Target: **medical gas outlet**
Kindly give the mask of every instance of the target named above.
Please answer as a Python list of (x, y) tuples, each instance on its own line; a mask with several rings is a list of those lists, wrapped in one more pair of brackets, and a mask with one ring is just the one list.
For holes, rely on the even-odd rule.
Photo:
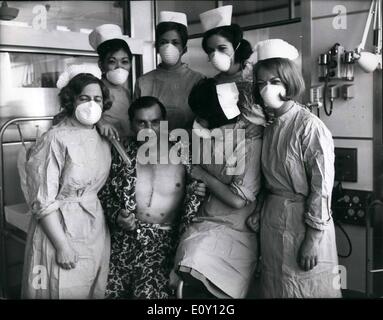
[[(333, 83), (333, 81), (345, 81), (349, 82), (354, 80), (354, 64), (355, 60), (353, 51), (348, 51), (338, 43), (335, 43), (327, 52), (319, 55), (318, 64), (319, 68), (318, 73), (318, 77), (319, 81), (324, 82), (323, 88), (319, 86), (311, 88), (313, 97), (321, 95), (316, 92), (321, 89), (323, 90), (322, 98), (322, 102), (313, 106), (321, 107), (323, 104), (323, 108), (327, 116), (332, 115), (334, 101), (342, 97), (345, 100), (353, 98), (353, 88), (349, 83), (341, 86), (341, 83)], [(319, 109), (318, 110), (318, 116), (319, 114)]]

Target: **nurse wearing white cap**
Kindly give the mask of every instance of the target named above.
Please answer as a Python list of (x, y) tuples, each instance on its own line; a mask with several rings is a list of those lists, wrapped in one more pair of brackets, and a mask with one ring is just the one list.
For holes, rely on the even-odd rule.
[(129, 89), (128, 80), (132, 59), (132, 54), (128, 42), (129, 37), (122, 34), (121, 28), (117, 25), (111, 24), (106, 24), (96, 27), (89, 35), (89, 43), (97, 52), (99, 56), (99, 66), (102, 72), (102, 80), (110, 91), (113, 101), (113, 107), (105, 113), (97, 125), (101, 134), (111, 137), (118, 137), (131, 135), (128, 113), (128, 109), (131, 103), (131, 93)]
[(203, 78), (203, 75), (190, 69), (187, 65), (182, 62), (182, 56), (186, 53), (188, 36), (187, 29), (187, 18), (185, 14), (180, 12), (162, 11), (159, 16), (159, 22), (156, 28), (156, 39), (155, 44), (157, 52), (160, 54), (161, 62), (156, 69), (145, 74), (138, 79), (136, 84), (134, 97), (151, 96), (158, 98), (164, 105), (167, 111), (169, 129), (180, 128), (191, 128), (194, 119), (194, 115), (191, 110), (188, 104), (188, 96), (192, 88), (197, 82)]
[[(262, 114), (263, 112), (260, 107), (255, 104), (253, 100), (252, 87), (252, 65), (247, 61), (253, 53), (251, 45), (247, 40), (243, 39), (243, 33), (239, 25), (231, 23), (232, 13), (232, 6), (228, 5), (207, 11), (199, 15), (204, 32), (202, 43), (202, 47), (208, 56), (211, 63), (219, 72), (215, 77), (219, 84), (235, 82), (238, 88), (240, 96), (239, 99), (239, 105), (242, 113), (246, 115), (254, 114), (254, 112)], [(261, 137), (263, 129), (259, 124), (259, 120), (254, 123), (248, 124), (246, 128), (246, 135), (250, 137), (255, 136)]]
[(208, 54), (210, 62), (220, 72), (215, 78), (220, 82), (229, 82), (237, 80), (242, 76), (241, 72), (244, 69), (246, 61), (253, 52), (250, 44), (247, 40), (243, 39), (243, 33), (239, 25), (235, 24), (231, 24), (232, 12), (232, 6), (228, 5), (207, 11), (199, 15), (204, 32), (202, 44), (204, 51)]
[[(65, 114), (64, 119), (41, 136), (30, 150), (25, 166), (27, 178), (28, 200), (32, 215), (26, 245), (21, 297), (25, 299), (104, 299), (109, 269), (110, 237), (102, 206), (98, 197), (98, 193), (106, 182), (111, 164), (111, 155), (109, 143), (99, 135), (94, 126), (105, 110), (109, 109), (112, 104), (109, 98), (109, 92), (100, 78), (100, 70), (94, 70), (88, 65), (72, 65), (60, 76), (58, 82), (60, 105)], [(36, 281), (36, 269), (41, 270), (41, 282)]]
[[(252, 276), (257, 264), (258, 256), (258, 235), (246, 226), (247, 217), (252, 214), (257, 204), (256, 200), (261, 187), (261, 177), (260, 164), (262, 140), (255, 138), (247, 138), (238, 136), (243, 128), (238, 124), (240, 113), (238, 102), (239, 94), (235, 83), (217, 84), (215, 79), (211, 78), (200, 82), (193, 88), (188, 100), (199, 121), (199, 126), (192, 131), (204, 141), (200, 153), (200, 165), (193, 165), (191, 175), (194, 179), (202, 181), (209, 190), (209, 196), (202, 200), (198, 213), (198, 221), (189, 223), (180, 240), (175, 259), (175, 270), (185, 283), (180, 282), (178, 293), (186, 298), (214, 297), (219, 298), (245, 298), (252, 283)], [(213, 136), (215, 141), (207, 149), (205, 142), (210, 142)], [(230, 132), (230, 134), (216, 135), (220, 132)], [(198, 145), (193, 145), (193, 150), (198, 150)], [(206, 163), (205, 159), (212, 159), (211, 163)], [(223, 155), (221, 162), (219, 155)]]
[(273, 123), (265, 128), (262, 151), (262, 169), (265, 180), (266, 196), (261, 215), (261, 235), (260, 239), (262, 256), (261, 277), (261, 295), (266, 298), (330, 298), (341, 297), (341, 293), (336, 284), (338, 262), (333, 221), (331, 215), (331, 199), (334, 177), (334, 148), (332, 135), (321, 120), (304, 107), (295, 101), (304, 90), (304, 83), (300, 72), (293, 61), (299, 56), (297, 49), (281, 39), (272, 39), (259, 42), (255, 49), (258, 61), (254, 67), (255, 101), (274, 113), (275, 119)]

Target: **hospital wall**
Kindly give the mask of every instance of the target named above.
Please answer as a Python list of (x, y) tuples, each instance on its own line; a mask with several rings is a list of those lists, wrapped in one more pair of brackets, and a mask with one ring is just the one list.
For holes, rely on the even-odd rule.
[[(373, 149), (373, 73), (365, 73), (355, 63), (354, 82), (335, 80), (331, 82), (334, 84), (341, 85), (350, 83), (354, 85), (355, 98), (348, 100), (341, 98), (335, 100), (332, 116), (325, 115), (324, 111), (320, 109), (320, 117), (331, 131), (334, 138), (336, 147), (354, 147), (358, 149), (358, 174), (356, 183), (343, 182), (344, 188), (373, 191), (372, 153)], [(335, 43), (339, 43), (348, 51), (355, 49), (360, 42), (370, 3), (369, 1), (326, 1), (314, 0), (312, 4), (312, 26), (311, 57), (312, 62), (311, 85), (324, 84), (318, 81), (318, 73), (317, 62), (318, 56), (331, 48)], [(347, 8), (346, 29), (337, 29), (332, 25), (336, 15), (332, 13), (333, 7), (340, 4)], [(371, 31), (366, 43), (372, 43)]]
[[(381, 95), (381, 92), (374, 92), (374, 73), (365, 73), (356, 63), (354, 67), (354, 81), (333, 80), (330, 84), (342, 85), (351, 83), (354, 87), (354, 98), (347, 100), (340, 98), (334, 101), (332, 116), (327, 116), (321, 107), (319, 111), (320, 117), (330, 130), (333, 136), (335, 147), (348, 148), (357, 148), (357, 182), (342, 182), (342, 188), (374, 192), (374, 167), (373, 163), (374, 159), (374, 95)], [(311, 34), (307, 37), (311, 39), (310, 55), (306, 64), (310, 66), (311, 80), (307, 87), (324, 84), (318, 80), (318, 70), (317, 61), (320, 54), (325, 53), (337, 42), (348, 51), (354, 50), (361, 41), (371, 1), (336, 1), (314, 0), (311, 3), (311, 12), (302, 13), (311, 16)], [(348, 288), (354, 290), (365, 291), (366, 283), (366, 246), (365, 227), (361, 226), (344, 225), (345, 229), (351, 239), (353, 247), (353, 254), (348, 258), (340, 259), (340, 264), (346, 266)], [(375, 244), (372, 248), (375, 252), (375, 265), (381, 264), (382, 248), (380, 244), (382, 237), (375, 238)], [(337, 230), (337, 238), (338, 250), (345, 252), (347, 245), (343, 234)], [(339, 4), (346, 9), (347, 14), (344, 18), (342, 28), (339, 27), (339, 17), (336, 8)], [(374, 279), (375, 291), (381, 291), (382, 277), (377, 274)], [(366, 50), (372, 51), (372, 29), (367, 38)], [(382, 221), (378, 217), (376, 222)]]

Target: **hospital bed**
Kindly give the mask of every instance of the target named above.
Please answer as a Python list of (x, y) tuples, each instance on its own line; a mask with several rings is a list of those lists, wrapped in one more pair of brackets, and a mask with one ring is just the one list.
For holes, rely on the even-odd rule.
[[(9, 256), (13, 254), (9, 248), (8, 244), (11, 239), (22, 245), (25, 245), (26, 237), (31, 216), (28, 206), (20, 195), (11, 195), (11, 200), (7, 204), (6, 195), (7, 190), (12, 184), (13, 192), (18, 189), (21, 194), (20, 188), (14, 188), (14, 184), (18, 183), (18, 176), (15, 170), (15, 157), (7, 158), (5, 155), (5, 150), (7, 146), (17, 146), (19, 150), (25, 145), (34, 141), (34, 139), (24, 140), (23, 136), (20, 129), (20, 124), (29, 122), (30, 124), (34, 123), (41, 124), (41, 122), (51, 121), (54, 117), (50, 116), (45, 116), (43, 117), (23, 117), (11, 119), (3, 124), (0, 130), (0, 164), (1, 168), (0, 177), (0, 290), (0, 298), (7, 298), (9, 295), (9, 267)], [(6, 130), (15, 130), (16, 127), (20, 134), (20, 141), (8, 141), (5, 138)], [(11, 183), (6, 183), (5, 177), (10, 174), (10, 167), (13, 167)], [(17, 272), (21, 272), (22, 268), (20, 267)]]

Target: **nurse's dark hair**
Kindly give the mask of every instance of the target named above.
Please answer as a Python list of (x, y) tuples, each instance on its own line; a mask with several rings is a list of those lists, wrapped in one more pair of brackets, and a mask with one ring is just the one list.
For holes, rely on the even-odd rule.
[(184, 53), (186, 53), (187, 49), (188, 34), (187, 27), (184, 25), (179, 23), (171, 22), (160, 22), (156, 27), (155, 42), (155, 46), (158, 53), (159, 49), (159, 45), (160, 37), (164, 34), (169, 31), (176, 31), (179, 35), (181, 39), (182, 45), (184, 49)]
[(188, 102), (191, 109), (196, 116), (207, 121), (210, 129), (217, 128), (223, 125), (236, 122), (237, 121), (237, 117), (229, 120), (225, 115), (220, 105), (217, 93), (216, 85), (218, 84), (216, 79), (212, 78), (207, 79), (203, 79), (196, 84), (192, 89), (189, 95)]
[(137, 110), (149, 108), (155, 105), (158, 105), (161, 111), (162, 119), (165, 120), (167, 116), (166, 108), (164, 106), (156, 97), (150, 96), (143, 96), (138, 98), (131, 104), (131, 105), (128, 110), (129, 119), (132, 121), (134, 118)]
[(109, 90), (100, 79), (96, 78), (94, 75), (87, 73), (80, 73), (71, 79), (67, 85), (60, 90), (59, 96), (60, 106), (66, 116), (72, 116), (75, 109), (75, 101), (77, 96), (81, 94), (82, 90), (89, 84), (98, 84), (101, 88), (103, 100), (103, 111), (110, 109), (112, 105), (112, 99), (111, 101)]
[(236, 49), (234, 56), (234, 62), (239, 63), (244, 67), (244, 62), (248, 59), (253, 52), (251, 45), (247, 40), (243, 39), (243, 32), (238, 24), (231, 24), (233, 25), (219, 27), (209, 30), (203, 34), (202, 47), (206, 54), (211, 54), (211, 49), (207, 46), (207, 42), (210, 37), (214, 35), (218, 35), (223, 37), (227, 40), (232, 44), (234, 49)]
[(263, 69), (267, 70), (279, 78), (286, 89), (286, 96), (281, 98), (283, 101), (294, 100), (300, 97), (305, 89), (305, 84), (301, 73), (298, 68), (294, 62), (288, 59), (282, 58), (272, 58), (268, 59), (262, 60), (256, 63), (253, 69), (254, 97), (256, 103), (263, 105), (263, 101), (258, 88), (257, 83), (257, 78), (259, 70)]
[(128, 55), (128, 56), (131, 62), (132, 60), (132, 53), (129, 46), (124, 40), (118, 39), (112, 39), (104, 42), (100, 44), (97, 48), (97, 52), (99, 56), (99, 62), (104, 63), (106, 59), (109, 54), (113, 54), (121, 49), (125, 51)]

